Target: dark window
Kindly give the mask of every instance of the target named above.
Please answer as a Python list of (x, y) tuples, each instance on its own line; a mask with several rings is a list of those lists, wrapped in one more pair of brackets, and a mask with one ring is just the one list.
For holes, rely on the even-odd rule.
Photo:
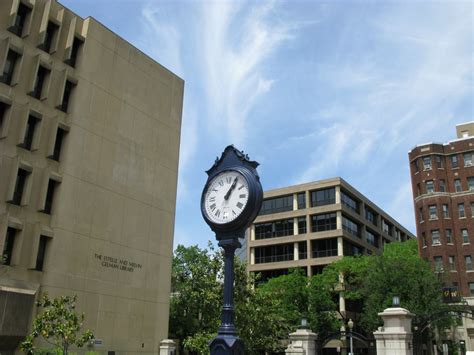
[(472, 259), (473, 258), (469, 255), (465, 256), (464, 255), (465, 262), (465, 266), (467, 271), (469, 271), (473, 270)]
[(443, 217), (445, 218), (449, 218), (449, 206), (447, 204), (443, 204), (442, 206), (443, 212)]
[(384, 220), (382, 220), (382, 230), (386, 233), (391, 236), (393, 236), (393, 225), (390, 223)]
[[(450, 271), (454, 271), (456, 270), (455, 261), (455, 256), (450, 256), (448, 257), (449, 269)], [(472, 266), (472, 263), (471, 264)]]
[(445, 180), (441, 180), (443, 179), (439, 180), (439, 188), (440, 192), (444, 192), (446, 191)]
[(26, 6), (22, 3), (20, 1), (19, 5), (14, 24), (13, 26), (9, 28), (10, 31), (18, 36), (22, 36), (24, 28), (24, 27), (27, 17), (31, 10)]
[(334, 230), (337, 228), (337, 224), (336, 213), (331, 213), (327, 214), (315, 215), (311, 216), (312, 222), (312, 232), (318, 232), (323, 231)]
[(344, 246), (344, 256), (352, 256), (363, 255), (364, 253), (364, 248), (362, 247), (347, 241), (344, 241), (343, 248)]
[(48, 214), (51, 214), (55, 190), (58, 183), (57, 181), (50, 179), (48, 183), (48, 187), (46, 197), (43, 213), (44, 212)]
[(341, 203), (345, 206), (351, 209), (357, 213), (359, 213), (359, 204), (358, 202), (343, 191), (341, 191)]
[(438, 218), (437, 211), (437, 206), (435, 205), (431, 205), (428, 207), (429, 213), (429, 219), (436, 219)]
[(293, 219), (284, 220), (264, 223), (256, 224), (255, 227), (255, 235), (256, 239), (263, 239), (277, 237), (281, 237), (286, 236), (293, 235)]
[(47, 27), (43, 44), (42, 43), (41, 48), (45, 51), (49, 53), (51, 49), (52, 43), (55, 35), (59, 28), (59, 26), (54, 23), (50, 21), (49, 20)]
[(306, 203), (305, 194), (304, 192), (302, 193), (298, 193), (297, 195), (298, 209), (305, 209), (306, 207)]
[(413, 162), (414, 170), (415, 172), (419, 172), (419, 168), (418, 159), (415, 159)]
[(453, 155), (449, 158), (451, 158), (451, 167), (453, 168), (457, 168), (459, 164), (457, 155)]
[(467, 153), (464, 153), (463, 158), (464, 156), (464, 164), (467, 168), (467, 166), (472, 166), (473, 164), (473, 153), (471, 152)]
[(468, 230), (466, 229), (461, 229), (461, 233), (463, 241), (463, 244), (465, 244), (469, 243), (469, 239)]
[(64, 137), (66, 133), (66, 131), (58, 127), (56, 137), (53, 154), (52, 154), (51, 158), (54, 160), (59, 161), (61, 153), (62, 146)]
[(427, 245), (426, 235), (425, 232), (422, 232), (422, 239), (423, 247), (426, 247)]
[(329, 189), (324, 189), (313, 191), (311, 193), (311, 207), (326, 205), (335, 203), (335, 188), (327, 188)]
[(77, 61), (79, 50), (83, 43), (81, 40), (76, 37), (75, 37), (73, 41), (71, 52), (71, 56), (70, 56), (69, 60), (66, 61), (70, 66), (75, 67)]
[(454, 182), (455, 191), (457, 192), (461, 192), (462, 190), (461, 180), (459, 179), (455, 179)]
[(10, 85), (12, 81), (17, 61), (20, 55), (17, 53), (9, 49), (8, 53), (4, 66), (3, 73), (0, 79), (0, 81), (8, 85)]
[(5, 103), (0, 101), (0, 132), (3, 126), (4, 120), (5, 122), (5, 117), (9, 107), (9, 105)]
[(474, 283), (468, 283), (470, 295), (473, 296), (474, 296)]
[(474, 177), (469, 177), (467, 178), (468, 186), (469, 191), (473, 191), (474, 189)]
[(29, 172), (23, 169), (19, 168), (18, 171), (13, 198), (11, 202), (17, 205), (21, 205), (23, 193), (26, 182), (26, 180), (29, 174)]
[(24, 139), (20, 146), (28, 150), (31, 150), (32, 145), (35, 133), (35, 130), (39, 119), (32, 115), (31, 114), (28, 118)]
[(380, 246), (379, 245), (379, 238), (376, 234), (369, 230), (366, 230), (366, 239), (368, 243), (376, 247)]
[(344, 230), (355, 236), (360, 237), (360, 229), (359, 225), (350, 219), (344, 216), (342, 218), (342, 226)]
[(69, 105), (71, 94), (75, 86), (75, 84), (68, 80), (67, 80), (65, 84), (65, 85), (62, 102), (60, 106), (61, 111), (66, 112), (67, 114)]
[(290, 196), (286, 196), (280, 197), (267, 199), (262, 202), (262, 206), (259, 214), (264, 215), (274, 213), (289, 211), (293, 210), (293, 195), (288, 195)]
[(436, 157), (437, 168), (444, 168), (444, 158), (442, 156), (438, 155)]
[(446, 243), (450, 243), (451, 244), (453, 243), (452, 236), (452, 230), (450, 229), (446, 229), (445, 232), (446, 239)]
[(432, 169), (431, 168), (431, 157), (427, 156), (429, 157), (423, 157), (423, 166), (424, 170)]
[(428, 180), (430, 181), (426, 181), (426, 192), (429, 193), (434, 193), (434, 185), (433, 180)]
[(305, 259), (307, 259), (307, 245), (306, 241), (301, 241), (303, 242), (299, 242), (298, 245), (299, 258), (300, 260)]
[(41, 235), (40, 237), (40, 241), (39, 243), (35, 269), (39, 271), (43, 271), (44, 259), (45, 261), (46, 250), (49, 239), (48, 237)]
[(376, 212), (375, 212), (370, 208), (366, 206), (365, 209), (365, 218), (369, 221), (374, 225), (376, 226), (377, 224), (377, 216)]
[(463, 218), (467, 217), (465, 215), (465, 210), (464, 205), (465, 204), (462, 203), (458, 204), (458, 216), (459, 218)]
[(312, 247), (312, 257), (315, 258), (334, 256), (338, 256), (337, 247), (337, 238), (333, 238), (329, 239), (313, 240), (311, 241)]
[(261, 263), (278, 262), (293, 260), (294, 258), (294, 247), (293, 243), (288, 244), (276, 245), (271, 246), (261, 247), (255, 247), (255, 263), (257, 264)]
[(6, 265), (11, 265), (11, 261), (12, 257), (15, 238), (17, 230), (13, 228), (9, 227), (8, 226), (4, 244), (3, 253), (3, 264)]
[(437, 271), (441, 271), (443, 267), (443, 260), (442, 256), (434, 256), (433, 261), (434, 259), (434, 264), (436, 272)]
[(49, 72), (50, 71), (42, 66), (39, 66), (38, 69), (34, 87), (32, 92), (31, 95), (32, 96), (38, 99), (41, 99), (42, 92), (45, 80)]
[[(420, 207), (419, 210), (419, 219), (420, 223), (424, 221), (423, 211), (423, 207)], [(384, 230), (385, 232), (385, 229)]]
[(299, 217), (298, 220), (298, 234), (306, 234), (307, 232), (307, 228), (306, 217)]
[(440, 235), (440, 231), (438, 230), (432, 230), (431, 233), (432, 241), (432, 245), (439, 245), (441, 244)]

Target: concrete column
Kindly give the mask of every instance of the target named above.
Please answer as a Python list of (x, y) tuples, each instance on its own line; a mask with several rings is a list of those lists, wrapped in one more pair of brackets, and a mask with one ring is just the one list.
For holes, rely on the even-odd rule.
[(298, 205), (297, 194), (296, 192), (294, 195), (293, 193), (293, 210), (297, 210), (298, 209)]
[(311, 240), (307, 240), (306, 243), (307, 241), (307, 258), (310, 259), (312, 258)]
[(294, 235), (298, 235), (299, 234), (298, 223), (298, 218), (294, 218), (293, 223)]
[(343, 256), (343, 237), (338, 237), (337, 240), (337, 248), (338, 252), (337, 255), (339, 256)]
[(306, 208), (311, 208), (311, 202), (310, 195), (310, 191), (305, 191), (305, 200)]
[(252, 224), (250, 228), (250, 240), (254, 241), (255, 239), (255, 225)]
[(335, 186), (335, 203), (337, 204), (341, 203), (341, 194), (340, 185), (336, 185), (338, 186)]
[(288, 355), (316, 355), (316, 343), (317, 335), (310, 330), (306, 329), (298, 329), (297, 331), (289, 335), (290, 340), (290, 344), (284, 352)]
[(255, 250), (254, 248), (250, 248), (250, 264), (253, 265), (255, 264)]
[(164, 339), (164, 340), (160, 342), (159, 351), (159, 355), (175, 355), (176, 353), (176, 345), (174, 341), (169, 339)]
[(312, 277), (313, 276), (312, 274), (312, 270), (311, 265), (308, 265), (307, 268), (307, 275), (308, 277)]
[(342, 215), (341, 211), (337, 211), (336, 213), (337, 217), (336, 215), (337, 220), (336, 223), (337, 221), (336, 225), (337, 229), (342, 229)]
[(412, 344), (413, 335), (411, 331), (411, 322), (414, 315), (405, 309), (397, 307), (386, 308), (382, 313), (377, 314), (383, 319), (384, 326), (379, 328), (374, 334), (376, 341), (377, 351), (377, 355), (413, 355), (413, 342)]
[(295, 242), (294, 245), (294, 260), (299, 260), (299, 255), (298, 242)]

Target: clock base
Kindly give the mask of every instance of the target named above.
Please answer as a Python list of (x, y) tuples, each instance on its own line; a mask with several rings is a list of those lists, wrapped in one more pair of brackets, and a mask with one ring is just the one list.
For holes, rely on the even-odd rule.
[(244, 355), (244, 344), (241, 339), (234, 335), (217, 335), (210, 344), (210, 355)]

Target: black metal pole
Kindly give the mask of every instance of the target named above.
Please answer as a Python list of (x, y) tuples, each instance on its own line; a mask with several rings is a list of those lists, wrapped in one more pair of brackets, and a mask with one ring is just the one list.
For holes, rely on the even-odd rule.
[(236, 329), (234, 323), (234, 305), (233, 301), (234, 267), (234, 260), (235, 250), (242, 245), (237, 239), (232, 239), (228, 240), (222, 240), (219, 242), (219, 246), (223, 247), (225, 259), (224, 274), (224, 300), (221, 317), (221, 325), (218, 331), (218, 335), (213, 340), (210, 345), (210, 349), (211, 355), (228, 355), (226, 354), (239, 355), (244, 354), (244, 345), (242, 340), (238, 338)]

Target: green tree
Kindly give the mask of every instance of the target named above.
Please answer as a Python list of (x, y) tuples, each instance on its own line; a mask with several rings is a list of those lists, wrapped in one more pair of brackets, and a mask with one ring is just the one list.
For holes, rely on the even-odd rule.
[(36, 351), (33, 342), (36, 337), (41, 337), (47, 342), (62, 350), (63, 355), (67, 355), (70, 347), (73, 346), (82, 347), (85, 343), (93, 338), (93, 334), (89, 329), (80, 334), (84, 317), (84, 313), (77, 313), (76, 306), (77, 296), (60, 296), (55, 298), (51, 298), (45, 293), (37, 303), (38, 307), (43, 308), (43, 311), (35, 319), (32, 327), (32, 331), (20, 345), (20, 349), (28, 354), (32, 354)]

